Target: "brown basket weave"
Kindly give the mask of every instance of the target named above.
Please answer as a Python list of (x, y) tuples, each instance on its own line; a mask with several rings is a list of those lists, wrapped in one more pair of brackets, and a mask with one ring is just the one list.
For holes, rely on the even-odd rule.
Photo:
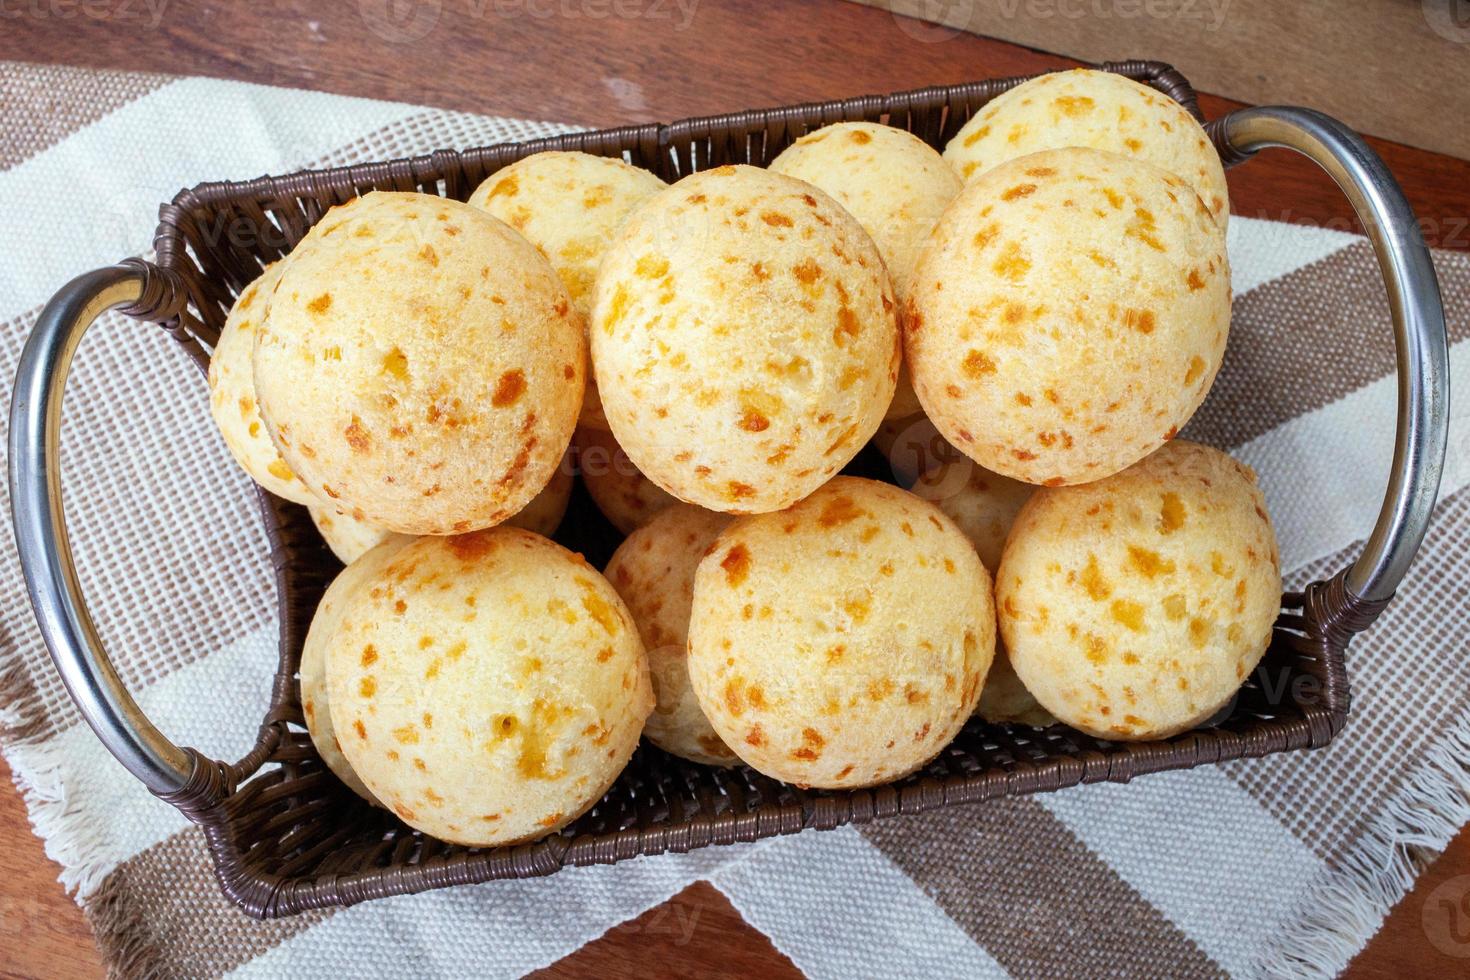
[[(1340, 730), (1350, 705), (1343, 659), (1346, 641), (1382, 608), (1350, 598), (1340, 576), (1284, 596), (1272, 647), (1237, 699), (1208, 727), (1163, 741), (1125, 744), (1099, 740), (1060, 726), (1044, 730), (973, 722), (924, 770), (890, 785), (858, 791), (806, 791), (748, 770), (695, 766), (644, 745), (603, 800), (564, 831), (529, 845), (471, 850), (426, 837), (349, 792), (323, 767), (303, 726), (296, 675), (303, 636), (323, 589), (339, 568), (302, 509), (261, 492), (262, 511), (273, 551), (280, 607), (280, 659), (270, 704), (252, 752), (234, 764), (195, 759), (194, 778), (180, 791), (163, 797), (204, 827), (224, 891), (252, 916), (269, 917), (487, 879), (547, 875), (569, 864), (585, 865), (836, 826), (1015, 794), (1029, 793), (1325, 744)], [(146, 276), (142, 300), (125, 312), (165, 325), (203, 368), (235, 296), (271, 261), (285, 254), (330, 207), (373, 189), (426, 192), (463, 200), (492, 172), (533, 152), (556, 148), (624, 158), (669, 180), (725, 162), (764, 165), (798, 136), (841, 119), (881, 121), (910, 131), (939, 148), (986, 102), (1024, 79), (1008, 79), (601, 131), (241, 182), (201, 184), (162, 208), (155, 263), (132, 262)], [(617, 541), (616, 535), (579, 489), (558, 539), (600, 565)], [(1193, 90), (1178, 72), (1159, 63), (1123, 62), (1103, 67), (1153, 86), (1199, 116)], [(871, 474), (875, 463), (860, 457), (855, 470)]]

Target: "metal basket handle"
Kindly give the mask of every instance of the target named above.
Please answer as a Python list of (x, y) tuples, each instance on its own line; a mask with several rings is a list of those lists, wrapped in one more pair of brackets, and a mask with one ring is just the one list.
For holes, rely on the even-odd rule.
[(1223, 156), (1243, 158), (1267, 147), (1285, 147), (1307, 156), (1330, 175), (1348, 199), (1374, 248), (1386, 286), (1395, 340), (1397, 367), (1397, 419), (1393, 463), (1383, 505), (1363, 550), (1343, 578), (1348, 600), (1370, 609), (1386, 603), (1404, 577), (1426, 533), (1438, 492), (1447, 446), (1449, 399), (1448, 343), (1443, 308), (1435, 271), (1418, 223), (1402, 191), (1379, 156), (1351, 129), (1323, 113), (1299, 107), (1265, 106), (1238, 110), (1211, 124)]
[[(63, 287), (43, 310), (21, 356), (11, 412), (9, 475), (16, 537), (28, 591), (44, 639), (66, 687), (103, 744), (156, 795), (178, 795), (208, 762), (197, 753), (174, 746), (142, 713), (111, 666), (85, 605), (66, 531), (58, 465), (62, 395), (72, 357), (85, 331), (106, 309), (138, 303), (145, 288), (146, 274), (137, 266), (117, 266), (85, 274)], [(1398, 417), (1393, 469), (1382, 510), (1362, 552), (1345, 579), (1351, 598), (1372, 605), (1388, 600), (1403, 577), (1425, 533), (1437, 492), (1446, 448), (1448, 401), (1447, 337), (1435, 273), (1408, 203), (1380, 158), (1352, 131), (1323, 114), (1299, 108), (1265, 107), (1240, 110), (1215, 123), (1224, 152), (1246, 156), (1271, 145), (1295, 149), (1320, 164), (1344, 190), (1374, 244), (1386, 282), (1395, 333), (1398, 364)]]
[(9, 475), (15, 535), (28, 593), (43, 637), (62, 680), (81, 713), (108, 750), (156, 795), (177, 794), (188, 782), (200, 757), (176, 746), (149, 721), (123, 685), (104, 650), (87, 607), (77, 575), (66, 526), (60, 485), (59, 440), (64, 387), (75, 351), (88, 328), (108, 309), (139, 303), (145, 291), (145, 274), (136, 266), (117, 266), (86, 273), (64, 286), (43, 309), (21, 355), (11, 407), (9, 442)]

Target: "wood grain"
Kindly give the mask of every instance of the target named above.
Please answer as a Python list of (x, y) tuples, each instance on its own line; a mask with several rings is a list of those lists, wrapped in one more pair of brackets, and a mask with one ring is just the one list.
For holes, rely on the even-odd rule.
[(104, 969), (92, 940), (92, 932), (81, 910), (63, 891), (57, 880), (59, 868), (46, 857), (42, 842), (32, 834), (23, 802), (13, 784), (9, 767), (0, 759), (0, 844), (0, 977), (92, 978), (102, 975)]
[[(963, 33), (927, 41), (923, 22), (849, 4), (746, 0), (696, 4), (686, 24), (671, 0), (587, 0), (419, 0), (408, 9), (440, 10), (432, 28), (421, 39), (387, 42), (363, 13), (389, 1), (320, 5), (301, 0), (273, 5), (267, 14), (254, 5), (173, 0), (156, 26), (143, 15), (118, 20), (42, 17), (9, 19), (0, 35), (0, 59), (61, 61), (95, 67), (195, 74), (419, 103), (452, 109), (607, 126), (964, 81), (982, 77), (1036, 72), (1078, 64), (1065, 58)], [(1230, 177), (1234, 211), (1251, 216), (1353, 229), (1357, 225), (1329, 180), (1306, 161), (1269, 150), (1273, 165), (1237, 168)], [(1470, 162), (1372, 140), (1407, 190), (1433, 246), (1470, 248)], [(1201, 102), (1210, 117), (1238, 106), (1238, 102), (1208, 97)], [(613, 8), (644, 12), (644, 16), (590, 16)], [(547, 17), (531, 11), (585, 10), (588, 15)]]
[[(102, 68), (194, 74), (396, 100), (470, 111), (610, 125), (1040, 71), (1074, 64), (1066, 58), (964, 33), (936, 42), (923, 24), (864, 7), (833, 2), (699, 2), (686, 24), (671, 0), (659, 0), (669, 18), (654, 18), (654, 0), (625, 0), (615, 9), (643, 11), (643, 17), (591, 16), (615, 8), (603, 0), (443, 0), (437, 22), (420, 40), (392, 44), (375, 31), (362, 11), (384, 8), (386, 0), (324, 5), (301, 0), (264, 5), (171, 0), (158, 23), (149, 22), (144, 3), (130, 5), (141, 17), (104, 19), (27, 16), (6, 19), (0, 34), (0, 59), (47, 61)], [(544, 976), (572, 978), (617, 975), (760, 976), (776, 980), (798, 973), (712, 886), (701, 883), (549, 968)], [(0, 974), (12, 976), (97, 976), (102, 971), (84, 917), (62, 891), (8, 779), (0, 782)], [(1283, 151), (1271, 151), (1231, 173), (1232, 206), (1236, 214), (1349, 229), (1356, 227), (1348, 208), (1324, 173)], [(1374, 139), (1420, 215), (1430, 244), (1470, 250), (1470, 163)], [(1470, 840), (1463, 833), (1348, 972), (1361, 979), (1466, 973), (1425, 941), (1419, 918), (1433, 882), (1470, 872)], [(1186, 74), (1205, 51), (1172, 49)], [(1203, 108), (1213, 117), (1239, 104), (1206, 96)], [(1118, 56), (1149, 53), (1130, 43)], [(541, 17), (529, 11), (570, 11), (568, 15)]]
[[(1470, 941), (1454, 943), (1442, 948), (1429, 941), (1424, 923), (1427, 908), (1449, 900), (1457, 909), (1455, 923), (1460, 938), (1470, 929), (1470, 891), (1470, 832), (1463, 830), (1419, 879), (1411, 893), (1394, 908), (1379, 932), (1352, 963), (1345, 974), (1346, 980), (1404, 980), (1433, 977), (1443, 978), (1470, 977)], [(1428, 908), (1431, 915), (1443, 909)]]
[(760, 932), (748, 925), (723, 895), (707, 882), (697, 882), (639, 917), (615, 927), (573, 955), (531, 975), (536, 980), (578, 980), (611, 977), (676, 977), (688, 980), (744, 980), (757, 976), (764, 980), (800, 980), (802, 973)]
[(1119, 57), (1120, 50), (1188, 66), (1197, 87), (1255, 104), (1303, 104), (1326, 111), (1356, 128), (1423, 148), (1470, 158), (1470, 128), (1445, 123), (1470, 117), (1470, 20), (1457, 20), (1456, 9), (1470, 13), (1459, 0), (1356, 0), (1348, 6), (1334, 0), (1172, 0), (1018, 0), (856, 0), (886, 9), (927, 16), (988, 36), (1093, 61)]

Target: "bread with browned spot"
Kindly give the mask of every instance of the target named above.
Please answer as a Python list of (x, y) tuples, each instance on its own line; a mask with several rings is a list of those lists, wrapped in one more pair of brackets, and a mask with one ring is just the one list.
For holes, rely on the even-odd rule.
[(1223, 359), (1230, 319), (1230, 274), (1224, 234), (1192, 189), (1179, 178), (1147, 163), (1092, 149), (1065, 147), (1004, 162), (969, 183), (937, 226), (918, 263), (904, 320), (904, 344), (911, 375), (925, 411), (947, 441), (989, 470), (1033, 484), (1066, 485), (1101, 479), (1139, 460), (1173, 437), (1204, 399)]
[(689, 669), (694, 691), (714, 730), (746, 763), (769, 776), (803, 786), (845, 788), (874, 785), (902, 777), (927, 763), (956, 735), (974, 709), (994, 652), (995, 620), (988, 573), (961, 531), (932, 504), (887, 483), (839, 476), (806, 499), (783, 511), (739, 519), (722, 533), (697, 567), (689, 635)]
[[(487, 178), (467, 200), (470, 205), (479, 207), (518, 230), (544, 254), (567, 288), (574, 306), (584, 319), (590, 314), (593, 286), (601, 258), (629, 213), (646, 198), (667, 186), (654, 174), (613, 157), (603, 157), (575, 151), (545, 151), (524, 157)], [(579, 424), (607, 429), (593, 374), (590, 370)]]
[[(873, 239), (886, 264), (899, 304), (907, 297), (909, 276), (920, 248), (945, 209), (962, 188), (962, 181), (935, 149), (907, 131), (871, 122), (842, 122), (823, 127), (797, 139), (771, 162), (768, 169), (809, 182), (827, 192), (856, 218)], [(886, 418), (907, 418), (921, 409), (906, 372), (902, 371)]]
[(606, 567), (606, 577), (623, 597), (639, 629), (648, 657), (656, 704), (645, 725), (643, 736), (661, 749), (696, 763), (724, 766), (738, 763), (738, 758), (712, 728), (691, 688), (688, 667), (688, 631), (696, 567), (708, 548), (733, 518), (687, 504), (675, 503), (629, 535), (619, 547)]
[(557, 532), (566, 513), (574, 482), (569, 453), (562, 459), (550, 480), (528, 504), (505, 521), (506, 525), (520, 528), (549, 538)]
[(378, 801), (352, 768), (343, 751), (337, 731), (332, 721), (326, 671), (326, 650), (330, 639), (339, 625), (344, 604), (362, 583), (373, 579), (401, 548), (413, 539), (406, 536), (394, 536), (392, 540), (367, 550), (338, 574), (319, 601), (303, 643), (299, 667), (300, 702), (307, 729), (320, 757), (332, 773), (357, 794), (374, 803)]
[(207, 378), (210, 391), (210, 410), (226, 446), (237, 462), (256, 483), (278, 496), (296, 503), (312, 505), (318, 498), (294, 474), (271, 440), (260, 418), (251, 361), (256, 329), (265, 317), (272, 292), (284, 269), (284, 262), (275, 262), (245, 288), (228, 314), (210, 360)]
[(593, 361), (606, 418), (617, 441), (644, 474), (679, 499), (727, 513), (769, 512), (800, 500), (836, 473), (872, 435), (891, 401), (900, 363), (894, 296), (878, 249), (854, 217), (822, 191), (800, 180), (747, 166), (725, 166), (691, 175), (645, 202), (627, 221), (599, 271), (591, 330)]
[(890, 473), (897, 484), (906, 488), (911, 487), (920, 474), (947, 461), (968, 459), (962, 453), (947, 442), (930, 419), (921, 412), (904, 418), (886, 418), (872, 437), (872, 445), (888, 460)]
[(1027, 81), (992, 100), (960, 129), (944, 150), (944, 158), (968, 181), (1011, 159), (1044, 150), (1076, 145), (1134, 157), (1179, 176), (1197, 192), (1219, 226), (1225, 229), (1229, 215), (1229, 194), (1222, 164), (1201, 124), (1178, 102), (1152, 88), (1118, 74), (1090, 69), (1076, 69), (1049, 74)]
[(326, 652), (332, 719), (348, 761), (374, 795), (409, 825), (448, 842), (476, 846), (511, 844), (556, 832), (599, 800), (629, 760), (653, 701), (642, 644), (632, 618), (613, 587), (579, 557), (532, 532), (504, 526), (467, 535), (417, 538), (346, 598)]
[(1218, 450), (1177, 439), (1120, 474), (1083, 486), (1040, 490), (1024, 505), (1008, 539), (997, 577), (1000, 628), (1015, 671), (1039, 702), (1062, 722), (1099, 737), (1122, 740), (1163, 738), (1201, 724), (1226, 704), (1257, 665), (1267, 647), (1280, 606), (1281, 581), (1277, 545), (1261, 491), (1249, 469)]
[(545, 259), (515, 231), (478, 208), (421, 193), (374, 192), (330, 210), (295, 249), (274, 292), (268, 318), (256, 331), (253, 367), (261, 415), (272, 440), (290, 467), (326, 504), (377, 526), (407, 534), (448, 534), (492, 526), (521, 510), (547, 484), (571, 438), (584, 388), (586, 334), (565, 288)]
[(590, 497), (601, 512), (622, 534), (627, 535), (678, 500), (645, 476), (620, 447), (611, 433), (590, 427), (579, 427), (574, 438), (578, 470)]
[[(985, 470), (969, 460), (962, 457), (941, 463), (924, 473), (913, 485), (912, 493), (932, 502), (951, 518), (976, 548), (977, 554), (993, 576), (999, 565), (1006, 539), (1015, 518), (1036, 487)], [(976, 713), (991, 723), (1018, 723), (1044, 728), (1055, 721), (1037, 702), (1017, 677), (998, 637), (996, 655), (984, 683)]]
[[(407, 540), (413, 537), (386, 530), (322, 505), (307, 508), (315, 526), (337, 558), (346, 564), (387, 540)], [(565, 459), (548, 483), (527, 506), (503, 522), (508, 526), (519, 527), (550, 538), (558, 529), (569, 503), (573, 481), (570, 465)]]
[(369, 551), (388, 541), (410, 542), (415, 536), (402, 534), (382, 529), (326, 506), (310, 506), (308, 511), (315, 527), (334, 555), (345, 564), (350, 564)]
[(995, 724), (1017, 724), (1044, 729), (1058, 723), (1057, 719), (1038, 702), (1017, 675), (1002, 642), (998, 638), (996, 654), (986, 678), (975, 714), (986, 721)]
[(967, 459), (961, 458), (942, 462), (923, 473), (910, 489), (914, 494), (935, 504), (958, 526), (975, 547), (981, 560), (992, 573), (998, 567), (1005, 541), (1016, 515), (1035, 490), (1034, 486), (986, 470)]

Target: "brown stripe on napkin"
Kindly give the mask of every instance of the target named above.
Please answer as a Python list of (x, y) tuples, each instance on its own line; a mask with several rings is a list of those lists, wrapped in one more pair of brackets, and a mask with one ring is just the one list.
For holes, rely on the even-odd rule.
[[(0, 742), (11, 744), (39, 741), (49, 737), (53, 732), (50, 715), (45, 710), (44, 703), (23, 659), (17, 656), (12, 663), (6, 665), (4, 659), (0, 657), (0, 705), (5, 707), (7, 717), (0, 721)], [(18, 649), (15, 637), (11, 635), (8, 627), (0, 625), (0, 651), (8, 657), (10, 651)], [(0, 624), (15, 620), (8, 614), (0, 615)]]
[[(1182, 435), (1224, 447), (1239, 445), (1394, 372), (1394, 338), (1382, 281), (1372, 247), (1362, 240), (1235, 298), (1225, 362), (1208, 397)], [(1470, 336), (1470, 256), (1452, 253), (1434, 253), (1451, 342)]]
[[(1371, 245), (1361, 240), (1325, 258), (1259, 286), (1235, 299), (1229, 343), (1222, 368), (1208, 398), (1182, 433), (1187, 437), (1220, 447), (1239, 446), (1281, 424), (1323, 406), (1395, 371), (1393, 336), (1383, 281)], [(1434, 255), (1452, 343), (1470, 336), (1470, 255), (1437, 251)]]
[(57, 65), (44, 65), (0, 61), (0, 134), (0, 170), (7, 169), (37, 154), (85, 126), (173, 80), (173, 76), (147, 73), (96, 70)]
[(1035, 800), (1008, 798), (864, 825), (859, 831), (897, 865), (955, 921), (1010, 973), (1028, 976), (1168, 976), (1180, 978), (1224, 977), (1224, 972), (1201, 949)]
[(216, 977), (257, 957), (294, 936), (329, 918), (334, 910), (310, 912), (294, 917), (265, 921), (250, 919), (222, 895), (200, 829), (191, 826), (119, 865), (104, 880), (85, 906), (101, 952), (116, 976)]
[[(1444, 652), (1465, 650), (1463, 613), (1470, 572), (1470, 491), (1467, 487), (1441, 501), (1423, 547), (1391, 605), (1371, 630), (1355, 639), (1346, 654), (1354, 702), (1348, 725), (1352, 738), (1339, 738), (1319, 752), (1286, 754), (1226, 763), (1221, 768), (1321, 857), (1334, 861), (1361, 839), (1367, 815), (1382, 814), (1386, 801), (1402, 792), (1430, 746), (1445, 744), (1447, 731), (1465, 722), (1464, 693), (1470, 686), (1470, 661)], [(1324, 577), (1346, 566), (1361, 551), (1361, 542), (1310, 565), (1289, 578), (1297, 584)], [(1406, 689), (1424, 693), (1410, 702), (1400, 695)]]

